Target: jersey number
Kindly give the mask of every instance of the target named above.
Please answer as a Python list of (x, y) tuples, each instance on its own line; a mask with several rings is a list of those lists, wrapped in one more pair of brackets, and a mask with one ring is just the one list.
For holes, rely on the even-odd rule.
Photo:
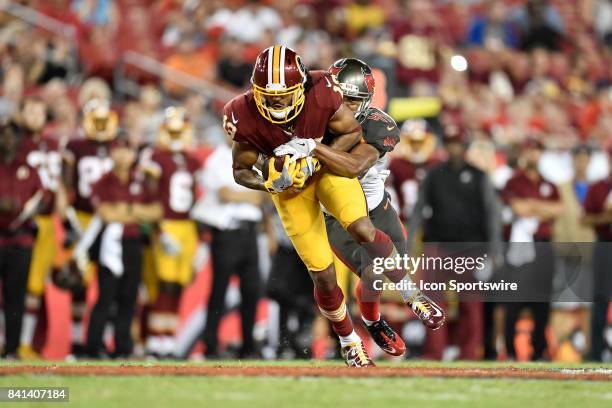
[(174, 212), (183, 213), (189, 211), (193, 203), (193, 177), (188, 171), (177, 171), (171, 176), (169, 184), (169, 206)]
[(223, 127), (228, 136), (232, 138), (233, 139), (237, 131), (237, 128), (234, 123), (233, 123), (229, 120), (228, 119), (227, 115), (223, 115)]
[(53, 192), (57, 191), (58, 184), (61, 172), (61, 157), (59, 153), (55, 151), (46, 152), (42, 151), (31, 151), (27, 157), (27, 163), (33, 168), (37, 170), (39, 177), (44, 188)]
[(79, 179), (78, 184), (78, 190), (81, 197), (87, 198), (91, 196), (93, 184), (100, 180), (102, 176), (112, 169), (112, 159), (109, 157), (102, 158), (94, 156), (86, 156), (81, 159), (78, 164), (78, 175)]

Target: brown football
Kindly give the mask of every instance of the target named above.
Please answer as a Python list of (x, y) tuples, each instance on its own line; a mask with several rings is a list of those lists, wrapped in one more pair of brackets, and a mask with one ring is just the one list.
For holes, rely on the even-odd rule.
[[(281, 172), (283, 168), (285, 160), (287, 160), (288, 156), (284, 155), (286, 156), (274, 157), (274, 164), (276, 171)], [(262, 166), (262, 175), (265, 181), (269, 178), (268, 177), (269, 162), (272, 158), (271, 157), (265, 159)]]

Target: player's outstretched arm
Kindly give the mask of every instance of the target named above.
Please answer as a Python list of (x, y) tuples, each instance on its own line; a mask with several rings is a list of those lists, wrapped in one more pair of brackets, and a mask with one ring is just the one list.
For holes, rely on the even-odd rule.
[(248, 144), (244, 143), (234, 142), (232, 147), (233, 169), (233, 174), (235, 181), (239, 184), (251, 189), (267, 191), (264, 185), (264, 180), (253, 168), (257, 161), (258, 157), (258, 152)]
[(376, 148), (368, 144), (363, 143), (356, 146), (349, 152), (345, 152), (317, 142), (317, 146), (313, 152), (315, 157), (332, 172), (341, 176), (353, 178), (354, 177), (359, 177), (366, 173), (370, 167), (374, 165), (379, 157), (379, 153)]

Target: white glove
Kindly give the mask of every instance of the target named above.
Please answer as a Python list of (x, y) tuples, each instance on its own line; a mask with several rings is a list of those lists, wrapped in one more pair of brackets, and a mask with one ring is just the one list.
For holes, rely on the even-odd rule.
[(162, 232), (159, 237), (159, 240), (163, 250), (166, 254), (170, 256), (174, 256), (178, 255), (181, 250), (180, 243), (175, 240), (171, 235), (165, 232)]
[(312, 152), (316, 147), (316, 143), (314, 139), (296, 138), (284, 144), (279, 146), (274, 150), (274, 154), (277, 156), (289, 155), (291, 161), (310, 156)]

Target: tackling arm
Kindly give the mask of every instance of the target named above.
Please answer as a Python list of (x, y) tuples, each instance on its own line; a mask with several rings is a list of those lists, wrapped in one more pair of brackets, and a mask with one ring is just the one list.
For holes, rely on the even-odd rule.
[(345, 152), (319, 143), (313, 152), (315, 157), (331, 171), (341, 176), (350, 178), (359, 177), (366, 173), (371, 166), (375, 164), (379, 156), (379, 153), (376, 148), (368, 144), (359, 144), (353, 148), (350, 152)]
[(350, 150), (362, 140), (363, 134), (361, 126), (354, 116), (352, 111), (343, 104), (340, 107), (332, 117), (328, 125), (328, 128), (333, 134), (337, 135), (330, 144), (330, 147), (342, 151), (346, 152)]

